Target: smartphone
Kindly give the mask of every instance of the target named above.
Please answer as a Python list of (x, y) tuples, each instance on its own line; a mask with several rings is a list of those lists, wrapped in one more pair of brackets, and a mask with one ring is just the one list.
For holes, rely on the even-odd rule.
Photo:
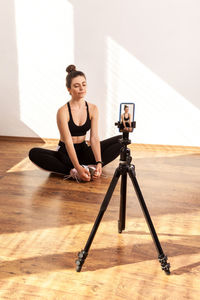
[(133, 130), (135, 127), (134, 115), (135, 113), (135, 105), (134, 103), (130, 103), (126, 102), (128, 103), (122, 103), (120, 104), (119, 121), (119, 131), (122, 132), (133, 132)]

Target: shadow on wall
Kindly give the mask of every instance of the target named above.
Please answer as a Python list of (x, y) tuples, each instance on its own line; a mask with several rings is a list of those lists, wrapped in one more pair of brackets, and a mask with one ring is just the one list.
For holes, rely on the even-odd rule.
[(0, 28), (1, 44), (0, 67), (0, 86), (1, 96), (0, 119), (0, 135), (11, 136), (26, 136), (39, 137), (33, 130), (23, 123), (20, 119), (20, 108), (19, 95), (18, 72), (18, 61), (17, 54), (16, 35), (15, 12), (14, 1), (10, 0), (4, 2), (1, 6), (0, 17)]
[(158, 0), (149, 1), (116, 1), (70, 0), (74, 10), (74, 24), (75, 62), (87, 75), (89, 84), (88, 95), (88, 100), (97, 104), (100, 110), (100, 123), (105, 125), (100, 127), (102, 137), (118, 134), (114, 124), (118, 118), (120, 102), (136, 102), (136, 117), (137, 127), (134, 133), (134, 141), (140, 143), (200, 146), (198, 137), (200, 112), (200, 91), (197, 79), (200, 75), (200, 65), (199, 56), (200, 44), (197, 38), (199, 20), (197, 10), (198, 2), (192, 4), (184, 0), (180, 6), (180, 1), (172, 1), (162, 2)]

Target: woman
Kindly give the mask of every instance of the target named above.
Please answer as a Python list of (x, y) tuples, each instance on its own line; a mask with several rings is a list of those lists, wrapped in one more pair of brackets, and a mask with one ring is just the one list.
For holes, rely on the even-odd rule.
[[(34, 148), (30, 150), (29, 155), (30, 160), (38, 166), (48, 171), (63, 174), (78, 180), (81, 181), (88, 181), (99, 178), (102, 173), (102, 167), (104, 166), (113, 160), (119, 155), (122, 145), (119, 141), (120, 136), (116, 136), (100, 142), (98, 135), (98, 110), (96, 105), (86, 102), (85, 99), (87, 84), (85, 75), (82, 71), (77, 71), (75, 65), (69, 65), (66, 70), (68, 74), (66, 78), (66, 86), (71, 96), (70, 102), (68, 102), (59, 109), (57, 113), (57, 123), (60, 134), (60, 139), (57, 151), (54, 151), (41, 148)], [(87, 130), (90, 130), (90, 146), (88, 146), (85, 140)]]
[(129, 108), (126, 104), (124, 107), (124, 112), (121, 116), (121, 122), (120, 131), (132, 131), (131, 124), (131, 116), (129, 112)]

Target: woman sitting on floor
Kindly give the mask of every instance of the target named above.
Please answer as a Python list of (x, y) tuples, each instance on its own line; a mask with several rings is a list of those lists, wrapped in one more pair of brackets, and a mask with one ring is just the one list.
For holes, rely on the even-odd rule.
[[(87, 102), (85, 99), (87, 84), (85, 75), (82, 71), (77, 71), (75, 65), (69, 65), (66, 70), (68, 74), (66, 78), (66, 86), (71, 96), (70, 101), (63, 105), (57, 112), (57, 122), (60, 135), (60, 139), (57, 151), (40, 148), (34, 148), (29, 151), (29, 159), (39, 167), (45, 170), (56, 173), (67, 175), (79, 181), (88, 181), (99, 178), (102, 173), (102, 167), (115, 159), (120, 153), (122, 145), (119, 141), (122, 135), (109, 138), (100, 142), (98, 135), (98, 110), (96, 105)], [(87, 130), (90, 130), (90, 146), (85, 142)]]

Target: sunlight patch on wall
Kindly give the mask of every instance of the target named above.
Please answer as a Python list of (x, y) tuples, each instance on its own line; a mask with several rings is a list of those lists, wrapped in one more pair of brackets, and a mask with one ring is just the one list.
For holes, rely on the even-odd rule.
[(19, 80), (20, 108), (20, 118), (23, 122), (40, 136), (48, 138), (58, 138), (58, 132), (56, 122), (56, 113), (59, 107), (65, 103), (68, 93), (65, 86), (66, 66), (74, 61), (73, 12), (73, 6), (66, 0), (54, 1), (56, 0), (28, 0), (15, 0), (16, 18), (16, 30), (18, 54)]
[(173, 88), (154, 73), (129, 52), (110, 37), (107, 37), (107, 85), (106, 120), (106, 126), (107, 136), (116, 135), (116, 129), (114, 125), (119, 115), (119, 104), (122, 102), (132, 102), (136, 103), (135, 112), (136, 128), (130, 136), (133, 142), (139, 143), (154, 144), (182, 145), (191, 146), (200, 146), (199, 134), (200, 130), (200, 110), (181, 95)]

